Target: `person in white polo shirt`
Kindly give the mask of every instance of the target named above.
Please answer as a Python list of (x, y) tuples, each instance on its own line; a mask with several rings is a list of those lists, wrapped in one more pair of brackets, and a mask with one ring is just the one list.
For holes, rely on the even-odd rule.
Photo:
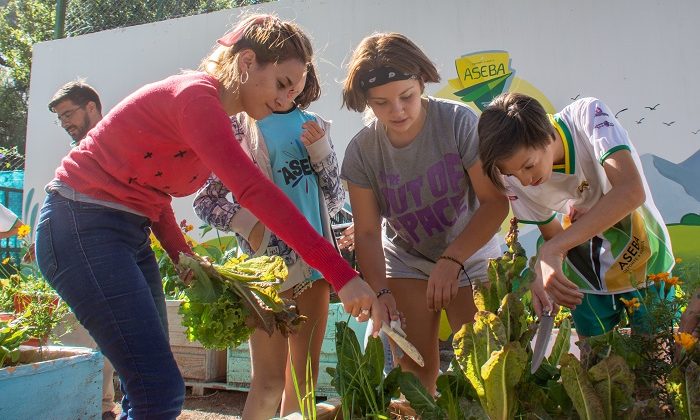
[[(669, 273), (675, 262), (667, 229), (650, 193), (638, 155), (626, 131), (603, 102), (595, 98), (583, 98), (573, 102), (557, 114), (549, 115), (535, 99), (523, 94), (507, 93), (494, 99), (481, 115), (478, 127), (480, 142), (480, 157), (487, 175), (508, 195), (514, 214), (520, 222), (536, 224), (545, 242), (539, 247), (535, 278), (532, 284), (533, 302), (538, 315), (552, 308), (554, 302), (573, 308), (572, 315), (579, 337), (601, 335), (620, 323), (627, 301), (643, 303), (643, 299), (671, 299), (675, 291), (661, 282), (658, 288), (646, 277), (651, 274)], [(644, 304), (630, 312), (631, 327), (639, 333), (647, 333), (654, 325)]]
[(0, 239), (3, 239), (11, 237), (17, 234), (17, 230), (22, 224), (22, 222), (17, 215), (14, 214), (11, 210), (0, 204)]

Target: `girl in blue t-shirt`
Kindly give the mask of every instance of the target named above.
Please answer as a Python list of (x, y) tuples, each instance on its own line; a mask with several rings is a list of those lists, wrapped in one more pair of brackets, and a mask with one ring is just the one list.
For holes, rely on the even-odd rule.
[[(243, 413), (243, 418), (269, 418), (274, 416), (281, 402), (280, 412), (282, 416), (299, 410), (291, 373), (291, 365), (295, 368), (299, 389), (306, 389), (306, 370), (307, 354), (311, 358), (313, 384), (317, 380), (321, 347), (326, 326), (329, 300), (329, 286), (318, 271), (310, 267), (291, 248), (268, 229), (247, 209), (241, 206), (234, 197), (226, 198), (230, 192), (213, 173), (194, 201), (194, 208), (200, 218), (220, 230), (234, 232), (237, 237), (240, 251), (254, 257), (264, 255), (277, 255), (283, 258), (288, 266), (289, 276), (282, 286), (282, 297), (294, 299), (301, 315), (307, 316), (307, 320), (296, 334), (286, 337), (277, 331), (271, 336), (261, 330), (256, 330), (249, 340), (252, 365), (251, 387)], [(313, 68), (310, 64), (306, 76), (288, 97), (288, 103), (275, 103), (275, 113), (257, 122), (242, 114), (232, 117), (232, 126), (237, 137), (257, 165), (297, 206), (318, 233), (334, 242), (329, 219), (338, 212), (344, 203), (345, 194), (340, 182), (338, 161), (328, 134), (330, 123), (303, 109), (320, 97), (320, 87)]]

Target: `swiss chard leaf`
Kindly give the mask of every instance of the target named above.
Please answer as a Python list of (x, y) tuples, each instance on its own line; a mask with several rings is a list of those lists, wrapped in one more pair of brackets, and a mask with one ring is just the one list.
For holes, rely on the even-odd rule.
[(561, 374), (562, 382), (580, 418), (584, 420), (597, 420), (605, 418), (603, 406), (579, 360), (570, 354), (566, 354), (560, 359), (561, 367)]
[(513, 418), (517, 408), (517, 401), (515, 397), (515, 386), (520, 380), (526, 366), (528, 357), (526, 352), (518, 342), (510, 342), (500, 350), (493, 352), (488, 361), (482, 366), (481, 373), (484, 380), (484, 385), (486, 396), (486, 411), (490, 419), (500, 419), (504, 420)]

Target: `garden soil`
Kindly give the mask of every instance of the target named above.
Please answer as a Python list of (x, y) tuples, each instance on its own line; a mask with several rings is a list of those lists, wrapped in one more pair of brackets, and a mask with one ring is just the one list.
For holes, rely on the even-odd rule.
[[(228, 420), (241, 419), (241, 416), (247, 394), (246, 392), (219, 390), (209, 391), (205, 389), (205, 395), (201, 396), (194, 396), (190, 394), (190, 390), (188, 387), (186, 397), (182, 413), (177, 420)], [(121, 410), (118, 396), (115, 412), (120, 414)]]

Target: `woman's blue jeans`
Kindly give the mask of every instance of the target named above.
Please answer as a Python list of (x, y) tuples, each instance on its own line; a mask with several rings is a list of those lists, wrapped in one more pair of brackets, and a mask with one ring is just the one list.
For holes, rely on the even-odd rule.
[(180, 414), (185, 392), (184, 382), (170, 349), (164, 296), (158, 266), (150, 246), (150, 221), (145, 217), (95, 204), (70, 200), (56, 193), (50, 193), (45, 200), (36, 232), (36, 251), (39, 267), (46, 279), (71, 308), (80, 322), (92, 336), (105, 356), (111, 361), (119, 375), (125, 395), (122, 404), (123, 410), (122, 419), (174, 419)]

